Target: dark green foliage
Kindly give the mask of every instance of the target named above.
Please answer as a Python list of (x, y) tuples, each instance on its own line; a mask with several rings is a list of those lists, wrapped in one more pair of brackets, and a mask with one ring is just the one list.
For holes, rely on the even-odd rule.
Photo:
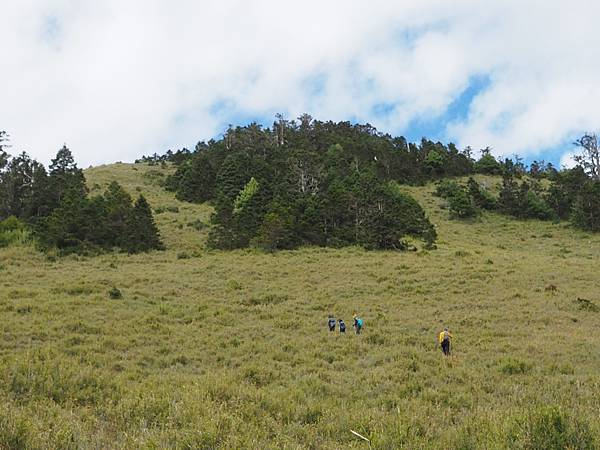
[(555, 212), (558, 218), (563, 219), (569, 219), (571, 215), (574, 203), (581, 189), (588, 181), (588, 177), (580, 166), (572, 169), (562, 171), (556, 174), (554, 181), (548, 190), (546, 198), (548, 203)]
[(476, 182), (474, 178), (470, 177), (468, 180), (467, 185), (468, 193), (471, 198), (474, 205), (479, 208), (487, 210), (493, 210), (497, 207), (497, 202), (495, 198), (484, 188), (480, 184)]
[[(412, 148), (402, 139), (395, 139), (379, 133), (369, 125), (352, 125), (348, 123), (319, 122), (303, 115), (299, 124), (281, 119), (270, 130), (254, 124), (245, 127), (230, 128), (220, 142), (212, 141), (198, 148), (191, 160), (180, 167), (167, 183), (168, 188), (175, 191), (179, 198), (200, 202), (211, 201), (215, 207), (208, 243), (211, 247), (229, 249), (254, 245), (270, 251), (306, 245), (340, 246), (358, 244), (371, 248), (402, 248), (404, 235), (424, 238), (430, 245), (435, 238), (435, 231), (418, 204), (388, 186), (388, 181), (402, 178), (419, 180), (443, 175), (450, 162), (456, 174), (468, 173), (473, 163), (455, 148), (423, 140), (420, 147)], [(405, 170), (407, 164), (420, 165), (417, 173), (413, 170)]]
[(276, 200), (271, 203), (258, 230), (256, 235), (252, 240), (252, 244), (267, 251), (273, 251), (283, 249), (290, 249), (298, 246), (298, 240), (294, 215), (290, 208)]
[[(474, 173), (474, 163), (467, 151), (461, 153), (454, 144), (445, 145), (423, 139), (419, 145), (409, 144), (404, 137), (395, 138), (380, 133), (370, 125), (353, 125), (348, 122), (319, 122), (306, 115), (299, 118), (299, 122), (280, 120), (270, 129), (263, 129), (257, 124), (229, 129), (221, 140), (198, 144), (195, 152), (179, 166), (175, 174), (167, 180), (166, 185), (168, 189), (176, 192), (179, 198), (196, 202), (214, 200), (221, 194), (237, 195), (242, 186), (253, 176), (262, 181), (251, 165), (266, 160), (271, 172), (283, 175), (277, 182), (290, 184), (301, 193), (315, 193), (323, 182), (324, 166), (352, 166), (357, 171), (372, 170), (381, 180), (394, 180), (405, 183), (420, 184), (428, 180), (449, 176), (459, 176)], [(343, 149), (343, 155), (329, 151), (336, 146)]]
[(104, 194), (104, 199), (106, 210), (106, 227), (111, 230), (111, 234), (116, 235), (115, 242), (117, 247), (127, 248), (127, 243), (128, 221), (132, 214), (132, 198), (117, 182), (113, 181), (108, 187)]
[(461, 187), (461, 188), (448, 198), (448, 202), (451, 214), (458, 218), (467, 218), (474, 217), (478, 215), (479, 211), (474, 203), (472, 198), (469, 194), (465, 189)]
[(152, 165), (165, 164), (166, 162), (170, 162), (176, 165), (182, 164), (186, 162), (191, 158), (192, 154), (188, 149), (183, 148), (174, 152), (172, 150), (168, 150), (164, 155), (160, 155), (156, 153), (152, 155), (147, 156), (143, 156), (135, 161), (137, 163), (146, 163)]
[(587, 299), (581, 298), (577, 298), (576, 303), (578, 307), (578, 309), (590, 312), (596, 312), (600, 311), (600, 308), (593, 302)]
[(497, 161), (488, 149), (482, 151), (482, 155), (480, 159), (475, 163), (475, 169), (478, 173), (494, 175), (498, 175), (502, 173), (502, 168), (501, 164)]
[(441, 180), (441, 181), (437, 183), (436, 188), (434, 195), (447, 199), (455, 194), (463, 188), (456, 182), (452, 180), (445, 180)]
[(154, 249), (160, 250), (164, 249), (158, 229), (155, 224), (149, 204), (141, 194), (136, 201), (132, 211), (126, 221), (125, 241), (121, 248), (131, 253), (136, 253), (148, 251)]
[(32, 159), (25, 152), (11, 159), (3, 150), (0, 156), (0, 220), (13, 216), (5, 223), (18, 223), (21, 228), (5, 231), (0, 238), (0, 246), (15, 242), (27, 242), (30, 234), (23, 222), (32, 230), (43, 248), (57, 247), (62, 253), (95, 252), (114, 248), (131, 252), (136, 252), (163, 248), (147, 202), (141, 198), (133, 207), (131, 197), (115, 182), (110, 184), (103, 196), (88, 197), (83, 173), (77, 166), (69, 149), (64, 145), (52, 161), (48, 174), (43, 166)]
[(63, 253), (86, 253), (115, 248), (132, 253), (165, 248), (162, 244), (148, 204), (142, 196), (136, 201), (135, 206), (131, 206), (131, 197), (114, 181), (107, 189), (104, 196), (87, 197), (74, 190), (68, 191), (61, 203), (48, 218), (36, 227), (36, 233), (44, 248), (56, 247)]
[(122, 293), (118, 288), (114, 287), (112, 287), (109, 291), (109, 298), (112, 299), (122, 299)]
[[(468, 189), (454, 181), (448, 180), (442, 180), (438, 184), (434, 194), (446, 199), (452, 216), (460, 219), (474, 217), (479, 214), (479, 207), (471, 193), (472, 189), (472, 184), (470, 184)], [(479, 186), (475, 195), (480, 194)], [(474, 180), (470, 178), (469, 182), (473, 181), (478, 186)]]
[(51, 160), (49, 168), (49, 174), (48, 187), (51, 194), (49, 209), (53, 209), (58, 206), (66, 195), (72, 192), (74, 196), (83, 197), (87, 192), (83, 171), (77, 167), (71, 152), (65, 145), (58, 152), (55, 158)]
[(189, 160), (186, 164), (179, 167), (174, 175), (168, 178), (167, 185), (169, 190), (175, 191), (178, 199), (192, 202), (201, 203), (212, 199), (215, 193), (216, 177), (216, 172), (211, 161), (206, 153), (202, 153), (196, 157)]
[(572, 221), (575, 226), (584, 230), (596, 232), (600, 231), (600, 181), (588, 180), (579, 191), (572, 207)]
[(531, 184), (524, 180), (520, 185), (511, 177), (503, 177), (503, 183), (498, 202), (498, 207), (501, 212), (522, 219), (536, 219), (547, 220), (552, 218), (556, 215), (544, 198), (539, 186), (535, 184)]

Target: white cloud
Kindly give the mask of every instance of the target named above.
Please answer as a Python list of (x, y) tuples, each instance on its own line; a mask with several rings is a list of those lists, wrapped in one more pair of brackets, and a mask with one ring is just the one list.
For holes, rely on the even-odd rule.
[[(401, 134), (412, 120), (439, 117), (467, 86), (473, 76), (488, 75), (490, 84), (474, 99), (467, 117), (448, 125), (446, 135), (463, 146), (492, 146), (500, 154), (528, 154), (540, 148), (555, 146), (576, 133), (600, 128), (600, 119), (595, 110), (600, 101), (600, 89), (595, 85), (600, 75), (599, 34), (593, 32), (600, 4), (583, 0), (570, 1), (464, 0), (345, 1), (309, 0), (293, 3), (269, 0), (174, 1), (144, 0), (22, 0), (3, 4), (0, 43), (2, 53), (0, 127), (12, 133), (15, 148), (24, 149), (46, 162), (65, 141), (82, 164), (132, 159), (146, 153), (196, 144), (197, 139), (215, 137), (232, 117), (267, 116), (279, 111), (293, 117), (305, 111), (323, 119), (356, 119), (373, 123), (384, 130)], [(373, 108), (382, 104), (397, 105), (388, 116), (376, 115)], [(231, 108), (218, 114), (215, 106), (223, 102)]]
[(576, 154), (575, 152), (570, 151), (563, 154), (560, 159), (560, 168), (565, 168), (570, 169), (574, 168), (577, 164), (574, 158)]

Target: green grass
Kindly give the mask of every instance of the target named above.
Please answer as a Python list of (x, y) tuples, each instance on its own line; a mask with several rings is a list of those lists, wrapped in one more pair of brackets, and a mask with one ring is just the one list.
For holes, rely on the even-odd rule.
[[(110, 254), (94, 257), (49, 258), (24, 244), (0, 250), (0, 448), (368, 448), (367, 444), (349, 433), (351, 429), (371, 439), (373, 448), (592, 448), (598, 444), (600, 391), (598, 321), (597, 265), (600, 236), (577, 232), (565, 225), (532, 221), (523, 222), (488, 213), (471, 222), (452, 221), (433, 194), (434, 186), (406, 189), (420, 201), (439, 230), (438, 250), (401, 253), (312, 248), (268, 254), (256, 251), (214, 252), (203, 249), (208, 229), (193, 223), (208, 223), (210, 207), (179, 202), (158, 183), (170, 169), (140, 165), (115, 164), (85, 171), (92, 193), (102, 189), (115, 178), (133, 195), (142, 191), (154, 209), (163, 209), (156, 217), (168, 250), (141, 255)], [(329, 334), (326, 322), (330, 313), (350, 323), (355, 310), (366, 320), (363, 336)], [(435, 343), (436, 333), (447, 324), (455, 336), (454, 355), (445, 360)], [(121, 291), (121, 298), (110, 298), (113, 287)]]

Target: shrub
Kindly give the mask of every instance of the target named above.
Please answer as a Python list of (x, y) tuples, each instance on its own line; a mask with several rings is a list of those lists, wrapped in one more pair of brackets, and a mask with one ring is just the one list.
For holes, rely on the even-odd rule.
[(526, 450), (534, 450), (538, 449), (551, 450), (576, 449), (591, 449), (596, 448), (595, 440), (588, 423), (576, 418), (572, 418), (567, 415), (558, 407), (547, 407), (531, 413), (524, 417), (517, 418), (513, 427), (507, 438), (507, 448)]
[(0, 248), (12, 245), (20, 245), (28, 243), (30, 240), (30, 233), (23, 222), (13, 216), (11, 216), (0, 222)]
[(463, 188), (459, 188), (453, 195), (451, 195), (448, 199), (449, 206), (452, 216), (459, 218), (468, 218), (477, 216), (479, 211), (475, 206), (471, 198), (467, 192)]
[(510, 358), (503, 362), (501, 366), (501, 372), (508, 375), (523, 374), (528, 373), (531, 369), (531, 365), (525, 362), (518, 360)]
[(577, 298), (576, 303), (579, 309), (582, 310), (592, 312), (598, 312), (600, 308), (593, 302), (587, 299), (581, 298)]
[(457, 191), (461, 190), (461, 186), (454, 181), (448, 180), (443, 180), (436, 184), (436, 189), (433, 194), (442, 198), (448, 198), (454, 195)]
[(114, 287), (109, 290), (109, 297), (112, 299), (121, 299), (122, 297), (122, 293), (118, 288)]

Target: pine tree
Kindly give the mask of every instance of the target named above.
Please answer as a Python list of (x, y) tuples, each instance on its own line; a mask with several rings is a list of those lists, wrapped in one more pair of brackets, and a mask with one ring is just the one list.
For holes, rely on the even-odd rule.
[(33, 186), (33, 181), (34, 161), (24, 152), (10, 160), (1, 176), (2, 180), (0, 186), (0, 219), (5, 218), (11, 215), (22, 219), (26, 214), (27, 205), (30, 199)]
[(177, 198), (191, 202), (202, 203), (213, 199), (215, 192), (216, 173), (209, 158), (205, 153), (202, 153), (192, 159), (189, 167), (184, 170), (179, 181), (177, 192)]
[(26, 206), (26, 212), (25, 216), (29, 222), (35, 224), (50, 213), (49, 206), (51, 195), (48, 185), (48, 176), (45, 167), (41, 164), (34, 161), (33, 164), (32, 179), (32, 183), (30, 196)]
[(131, 253), (137, 253), (152, 250), (164, 250), (164, 246), (161, 240), (159, 232), (154, 220), (150, 206), (144, 196), (140, 195), (135, 204), (127, 221), (127, 225), (123, 249)]
[(112, 236), (111, 245), (117, 247), (126, 248), (128, 220), (132, 213), (133, 208), (132, 203), (132, 198), (117, 182), (113, 181), (108, 187), (104, 194), (107, 215), (106, 220)]
[(504, 177), (503, 180), (502, 188), (499, 195), (498, 204), (500, 211), (506, 214), (518, 217), (520, 209), (519, 194), (519, 187), (512, 177)]
[(49, 207), (52, 209), (60, 204), (63, 198), (68, 191), (72, 191), (81, 197), (85, 196), (87, 193), (83, 171), (77, 167), (72, 154), (65, 144), (58, 152), (55, 158), (51, 160), (49, 168), (49, 187), (52, 194), (52, 203)]
[(471, 197), (473, 202), (476, 207), (487, 210), (494, 210), (496, 207), (496, 199), (476, 181), (474, 178), (470, 177), (467, 183), (467, 187), (470, 198)]
[(571, 218), (573, 225), (584, 230), (596, 232), (600, 232), (600, 181), (591, 180), (583, 186), (579, 192), (574, 203)]

